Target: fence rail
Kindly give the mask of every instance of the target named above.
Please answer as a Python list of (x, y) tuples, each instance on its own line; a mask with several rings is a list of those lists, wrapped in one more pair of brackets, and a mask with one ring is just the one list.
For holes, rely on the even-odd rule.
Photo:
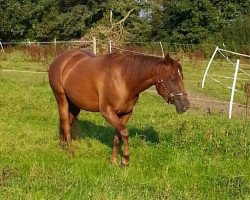
[[(54, 49), (59, 45), (77, 45), (75, 44), (82, 45), (87, 45), (88, 43), (88, 48), (92, 48), (93, 52), (100, 54), (110, 52), (114, 49), (118, 48), (123, 49), (134, 51), (138, 51), (138, 48), (143, 48), (146, 52), (143, 53), (157, 54), (159, 56), (164, 56), (167, 51), (173, 54), (184, 55), (184, 57), (188, 57), (192, 60), (199, 59), (201, 60), (210, 56), (217, 45), (205, 43), (201, 44), (193, 44), (173, 43), (158, 41), (129, 41), (123, 42), (120, 46), (116, 46), (111, 40), (101, 40), (97, 38), (93, 37), (92, 39), (88, 40), (77, 40), (61, 41), (57, 41), (55, 38), (54, 41), (13, 41), (0, 41), (0, 49), (4, 52), (6, 46), (15, 45), (28, 45), (26, 46), (35, 45), (54, 45)], [(250, 54), (250, 44), (248, 50), (245, 47), (246, 54)], [(230, 50), (235, 51), (235, 48)], [(242, 45), (237, 46), (240, 48)]]

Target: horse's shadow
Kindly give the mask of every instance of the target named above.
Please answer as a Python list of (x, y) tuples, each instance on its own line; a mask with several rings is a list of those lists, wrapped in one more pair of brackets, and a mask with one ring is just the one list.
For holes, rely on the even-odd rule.
[[(106, 126), (96, 125), (95, 123), (85, 120), (78, 120), (73, 124), (72, 131), (72, 138), (75, 139), (81, 139), (88, 138), (95, 139), (106, 145), (110, 147), (113, 147), (113, 141), (115, 133), (115, 129), (114, 128), (110, 126)], [(143, 129), (139, 129), (134, 127), (129, 127), (128, 129), (130, 138), (134, 137), (138, 137), (147, 142), (154, 143), (159, 143), (159, 136), (158, 134), (152, 126)]]

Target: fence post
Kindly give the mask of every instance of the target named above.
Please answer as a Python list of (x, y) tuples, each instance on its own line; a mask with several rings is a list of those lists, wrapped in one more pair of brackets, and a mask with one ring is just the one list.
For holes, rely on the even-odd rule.
[(162, 53), (162, 57), (165, 58), (164, 50), (161, 42), (159, 42), (161, 49)]
[(210, 66), (216, 54), (219, 49), (219, 47), (217, 46), (208, 64), (203, 77), (202, 84), (202, 90), (204, 87), (204, 85), (207, 74)]
[(231, 119), (232, 115), (233, 102), (235, 90), (236, 85), (237, 77), (239, 66), (240, 61), (241, 60), (237, 59), (237, 63), (236, 64), (234, 78), (232, 88), (231, 98), (230, 102), (229, 111), (229, 119)]
[(97, 38), (93, 37), (93, 53), (96, 54), (97, 52), (96, 43), (96, 39)]
[(31, 45), (30, 47), (31, 43), (29, 39), (28, 42), (28, 48), (31, 52)]
[(2, 44), (0, 40), (0, 46), (3, 52), (5, 52)]
[(109, 53), (113, 52), (112, 51), (112, 42), (113, 41), (109, 40)]
[(57, 43), (56, 38), (54, 38), (54, 47), (55, 55), (57, 55), (57, 45), (56, 47)]

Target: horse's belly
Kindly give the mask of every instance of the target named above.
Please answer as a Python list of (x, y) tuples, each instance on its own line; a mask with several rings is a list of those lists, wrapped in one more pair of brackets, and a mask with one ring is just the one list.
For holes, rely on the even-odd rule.
[(87, 84), (83, 87), (80, 85), (74, 85), (73, 88), (71, 84), (66, 84), (64, 88), (67, 96), (74, 105), (79, 108), (87, 111), (98, 112), (99, 112), (99, 98), (97, 92), (95, 92), (96, 90)]
[(128, 96), (124, 96), (121, 98), (116, 98), (116, 100), (117, 101), (113, 102), (112, 108), (113, 107), (115, 112), (120, 115), (122, 115), (127, 114), (132, 112), (134, 106), (138, 99), (138, 96), (137, 96), (133, 98), (128, 98)]
[[(70, 99), (73, 104), (79, 108), (83, 110), (94, 112), (99, 112), (99, 105), (98, 101), (94, 101), (93, 98), (88, 98), (88, 96), (84, 96), (77, 98), (73, 98), (71, 97)], [(91, 99), (93, 100), (90, 100)]]

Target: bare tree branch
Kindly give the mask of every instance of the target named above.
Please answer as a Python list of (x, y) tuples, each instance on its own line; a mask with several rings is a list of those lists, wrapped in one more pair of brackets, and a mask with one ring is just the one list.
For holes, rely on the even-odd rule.
[(111, 27), (113, 27), (113, 13), (111, 9), (110, 11), (110, 19)]
[(116, 24), (121, 24), (125, 22), (125, 21), (129, 16), (131, 12), (135, 10), (136, 9), (131, 9), (126, 15), (124, 18), (114, 24), (118, 25)]
[(113, 24), (112, 15), (113, 17), (112, 13), (112, 9), (110, 12), (110, 16), (111, 28), (108, 30), (111, 31), (115, 26), (116, 25), (120, 25), (126, 21), (126, 20), (129, 16), (131, 12), (135, 10), (136, 9), (132, 9), (125, 15), (127, 16), (123, 17), (124, 18), (119, 21)]

